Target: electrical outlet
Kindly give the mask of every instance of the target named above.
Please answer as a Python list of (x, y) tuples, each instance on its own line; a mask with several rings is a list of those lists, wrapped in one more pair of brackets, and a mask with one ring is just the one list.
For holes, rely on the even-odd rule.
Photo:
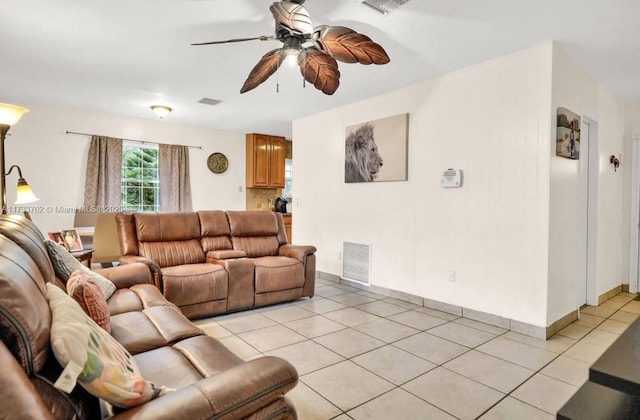
[(342, 261), (342, 252), (339, 252), (338, 255), (338, 260), (341, 261)]
[(238, 192), (242, 193), (243, 191), (243, 187), (241, 184), (238, 189)]
[(448, 273), (448, 281), (451, 282), (455, 282), (456, 280), (456, 271), (454, 270), (450, 270)]

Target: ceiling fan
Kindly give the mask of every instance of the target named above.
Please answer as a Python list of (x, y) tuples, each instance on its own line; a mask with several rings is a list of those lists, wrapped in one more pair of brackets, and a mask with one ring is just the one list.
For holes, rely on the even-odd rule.
[(289, 56), (296, 56), (303, 78), (327, 95), (332, 95), (339, 86), (340, 74), (336, 60), (347, 63), (376, 64), (386, 64), (391, 60), (383, 48), (366, 36), (346, 27), (321, 25), (314, 28), (308, 10), (302, 5), (305, 0), (284, 0), (274, 2), (269, 8), (275, 20), (275, 34), (248, 38), (241, 38), (190, 44), (193, 45), (207, 45), (240, 42), (256, 40), (276, 40), (283, 43), (283, 47), (268, 51), (251, 71), (240, 92), (244, 93), (253, 89), (262, 83), (278, 70), (283, 61)]

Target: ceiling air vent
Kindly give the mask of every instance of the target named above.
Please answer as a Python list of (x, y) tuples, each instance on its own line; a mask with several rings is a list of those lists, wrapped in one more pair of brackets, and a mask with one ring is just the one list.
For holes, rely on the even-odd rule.
[(364, 0), (360, 3), (378, 12), (383, 14), (387, 14), (408, 2), (410, 0)]
[(221, 103), (221, 101), (205, 97), (198, 101), (198, 103), (214, 106), (220, 103)]

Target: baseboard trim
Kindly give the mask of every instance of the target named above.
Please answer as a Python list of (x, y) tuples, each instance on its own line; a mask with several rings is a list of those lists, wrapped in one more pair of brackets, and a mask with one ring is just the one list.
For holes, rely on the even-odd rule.
[(316, 274), (318, 278), (323, 280), (330, 281), (335, 282), (333, 283), (338, 283), (340, 282), (340, 278), (339, 276), (323, 272), (317, 271)]
[[(543, 340), (548, 339), (552, 334), (549, 335), (549, 328), (541, 327), (487, 313), (464, 307), (453, 305), (395, 290), (373, 285), (365, 285), (361, 283), (348, 280), (335, 275), (318, 271), (317, 277), (324, 280), (342, 284), (362, 290), (394, 298), (461, 317), (474, 320), (526, 335)], [(560, 320), (552, 325), (561, 325)], [(558, 327), (556, 331), (562, 329)]]
[[(611, 298), (615, 296), (623, 291), (623, 285), (620, 285), (602, 294), (598, 297), (598, 306), (600, 305)], [(627, 284), (627, 288), (628, 290), (628, 286)]]
[(578, 310), (576, 309), (550, 325), (546, 329), (545, 335), (547, 340), (548, 339), (559, 331), (578, 319)]

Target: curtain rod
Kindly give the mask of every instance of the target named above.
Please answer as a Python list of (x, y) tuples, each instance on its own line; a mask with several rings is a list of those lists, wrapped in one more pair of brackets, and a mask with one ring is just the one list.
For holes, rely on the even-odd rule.
[[(164, 144), (166, 143), (162, 143), (140, 140), (136, 139), (132, 139), (122, 138), (121, 140), (132, 142), (135, 142), (143, 144), (155, 144), (157, 145)], [(68, 131), (67, 129), (66, 134), (80, 135), (85, 136), (101, 136), (101, 135), (85, 133), (78, 132)], [(186, 147), (195, 149), (199, 149), (202, 150), (202, 146), (196, 146), (186, 145)], [(110, 136), (103, 136), (106, 137), (112, 137)]]

